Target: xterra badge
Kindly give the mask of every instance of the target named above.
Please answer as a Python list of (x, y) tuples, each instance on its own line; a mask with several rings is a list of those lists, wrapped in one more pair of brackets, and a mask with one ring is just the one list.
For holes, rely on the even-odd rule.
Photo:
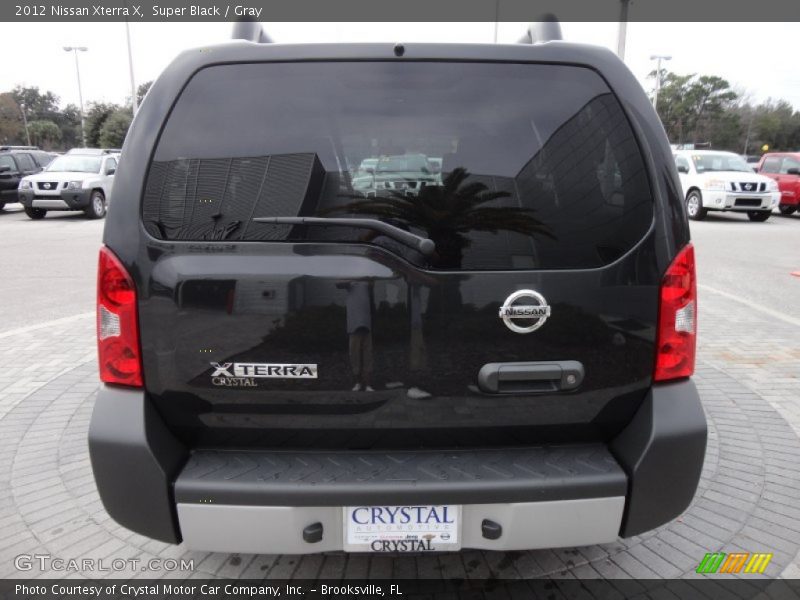
[[(529, 333), (541, 327), (551, 314), (551, 308), (543, 296), (537, 292), (530, 290), (520, 290), (511, 294), (500, 308), (499, 315), (509, 329), (517, 333)], [(515, 323), (513, 319), (534, 320), (530, 325), (522, 326)], [(530, 298), (534, 303), (518, 304), (513, 304), (523, 298)]]
[(280, 364), (258, 363), (222, 363), (210, 362), (214, 370), (211, 375), (213, 385), (232, 387), (257, 387), (255, 379), (260, 378), (305, 379), (317, 379), (317, 364)]

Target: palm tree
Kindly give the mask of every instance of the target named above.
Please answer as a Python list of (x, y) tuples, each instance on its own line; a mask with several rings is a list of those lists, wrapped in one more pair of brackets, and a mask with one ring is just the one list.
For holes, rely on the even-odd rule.
[(388, 196), (364, 199), (362, 195), (345, 196), (357, 200), (348, 204), (324, 210), (322, 214), (343, 213), (373, 217), (424, 230), (436, 245), (436, 256), (432, 259), (436, 267), (443, 269), (457, 269), (461, 266), (464, 251), (471, 243), (467, 234), (472, 231), (482, 231), (486, 232), (511, 231), (531, 236), (538, 235), (554, 238), (550, 228), (533, 216), (534, 209), (484, 206), (488, 203), (511, 195), (507, 191), (490, 191), (484, 183), (478, 181), (466, 182), (471, 174), (463, 167), (457, 167), (444, 178), (441, 186), (429, 185), (421, 188), (417, 196), (407, 196), (403, 192), (391, 191)]

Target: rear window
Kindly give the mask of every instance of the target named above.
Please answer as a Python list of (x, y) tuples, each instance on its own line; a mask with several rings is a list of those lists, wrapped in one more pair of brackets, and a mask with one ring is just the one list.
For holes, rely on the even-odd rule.
[[(621, 107), (601, 77), (587, 68), (531, 64), (400, 62), (346, 62), (262, 63), (208, 67), (195, 74), (179, 98), (163, 130), (147, 178), (141, 215), (148, 233), (165, 240), (328, 242), (368, 243), (382, 246), (425, 268), (475, 270), (586, 268), (609, 264), (634, 246), (649, 229), (653, 216), (653, 202), (641, 154)], [(434, 240), (437, 253), (426, 258), (390, 239), (359, 228), (273, 225), (254, 222), (252, 218), (280, 216), (355, 217), (379, 219)]]

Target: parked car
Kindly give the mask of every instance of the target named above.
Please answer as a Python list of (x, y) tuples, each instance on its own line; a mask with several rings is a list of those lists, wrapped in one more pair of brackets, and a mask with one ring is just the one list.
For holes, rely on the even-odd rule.
[(0, 146), (0, 211), (4, 208), (5, 204), (18, 202), (18, 187), (21, 178), (39, 172), (52, 161), (55, 155), (51, 153), (42, 151), (36, 146)]
[(792, 215), (800, 206), (800, 152), (785, 152), (783, 153), (768, 153), (762, 157), (756, 168), (757, 172), (775, 181), (780, 193), (780, 198), (778, 208), (782, 215)]
[(776, 183), (767, 177), (754, 173), (752, 168), (737, 154), (730, 152), (703, 150), (683, 150), (674, 152), (674, 157), (685, 199), (687, 213), (690, 219), (703, 220), (709, 211), (724, 211), (745, 212), (751, 221), (763, 222), (769, 218), (773, 207), (777, 206), (780, 195)]
[(353, 188), (367, 195), (374, 195), (384, 193), (398, 193), (410, 196), (416, 196), (425, 185), (435, 185), (437, 181), (426, 156), (414, 153), (394, 156), (384, 156), (374, 159), (374, 163), (368, 162), (369, 159), (362, 161), (362, 165), (366, 163), (370, 165), (359, 172), (358, 177), (353, 178)]
[(18, 190), (20, 200), (28, 217), (35, 220), (45, 218), (47, 211), (83, 211), (88, 218), (97, 219), (105, 216), (113, 185), (119, 155), (102, 150), (81, 148), (72, 150), (54, 159), (43, 172), (21, 178)]
[[(127, 135), (99, 258), (97, 303), (100, 388), (91, 416), (89, 449), (95, 481), (106, 510), (118, 523), (145, 536), (195, 549), (256, 553), (451, 551), (466, 548), (507, 550), (603, 543), (649, 531), (679, 516), (693, 499), (706, 450), (706, 422), (694, 382), (697, 304), (694, 254), (678, 176), (663, 127), (644, 90), (622, 61), (608, 49), (572, 44), (269, 44), (259, 25), (244, 22), (235, 28), (250, 40), (180, 54), (152, 85)], [(425, 186), (412, 198), (398, 193), (369, 198), (352, 192), (350, 170), (379, 148), (394, 148), (387, 156), (442, 156), (443, 185)], [(555, 24), (531, 28), (531, 40), (546, 41)]]

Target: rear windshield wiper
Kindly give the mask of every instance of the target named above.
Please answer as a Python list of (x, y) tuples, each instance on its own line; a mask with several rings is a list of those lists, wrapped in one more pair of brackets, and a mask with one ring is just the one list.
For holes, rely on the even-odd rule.
[(426, 256), (432, 256), (435, 252), (435, 244), (433, 240), (404, 230), (398, 227), (376, 219), (362, 218), (336, 218), (314, 217), (261, 217), (252, 219), (256, 222), (277, 225), (308, 225), (328, 227), (332, 226), (347, 227), (354, 227), (368, 229), (378, 232), (422, 253)]

